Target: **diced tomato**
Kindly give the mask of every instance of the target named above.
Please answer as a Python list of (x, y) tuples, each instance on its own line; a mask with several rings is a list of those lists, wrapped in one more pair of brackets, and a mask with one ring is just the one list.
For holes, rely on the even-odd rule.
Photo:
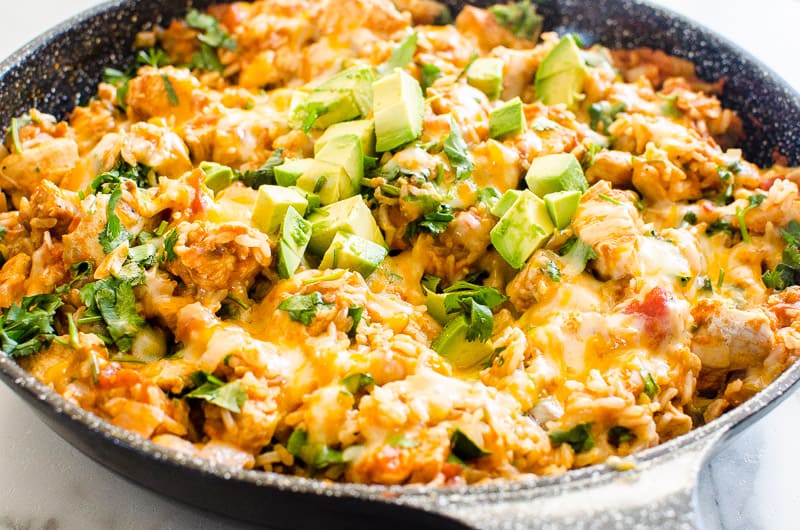
[(670, 310), (668, 304), (670, 299), (669, 294), (664, 288), (657, 286), (648, 292), (641, 301), (637, 300), (632, 301), (624, 310), (625, 313), (639, 315), (644, 321), (644, 330), (646, 335), (654, 344), (662, 341), (668, 332)]

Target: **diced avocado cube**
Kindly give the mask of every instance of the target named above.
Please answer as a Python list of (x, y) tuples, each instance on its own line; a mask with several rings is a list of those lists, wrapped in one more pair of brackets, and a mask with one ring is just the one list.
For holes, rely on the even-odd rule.
[(213, 162), (203, 161), (199, 166), (205, 175), (205, 185), (216, 194), (231, 185), (236, 179), (233, 170), (228, 166)]
[(491, 210), (492, 215), (498, 217), (502, 217), (509, 208), (518, 200), (522, 193), (521, 190), (512, 189), (506, 191), (496, 204)]
[(514, 204), (509, 208), (490, 232), (490, 240), (500, 255), (513, 267), (517, 269), (521, 269), (534, 251), (546, 243), (554, 231), (554, 226), (547, 211), (544, 201), (528, 190), (524, 190)]
[(547, 105), (552, 105), (561, 103), (566, 104), (568, 108), (574, 108), (581, 95), (587, 75), (581, 51), (577, 44), (574, 36), (566, 35), (559, 42), (543, 59), (537, 70), (535, 80), (535, 90), (538, 98)]
[(365, 117), (369, 114), (372, 108), (372, 83), (374, 79), (372, 68), (365, 65), (358, 65), (340, 72), (324, 82), (312, 91), (302, 103), (295, 106), (292, 121), (296, 123), (310, 123), (313, 128), (323, 129), (335, 123)]
[(296, 271), (303, 259), (304, 253), (311, 236), (311, 223), (304, 219), (291, 205), (287, 210), (281, 226), (281, 237), (278, 247), (278, 272), (280, 277), (285, 279), (290, 277)]
[(503, 61), (498, 58), (478, 58), (472, 63), (467, 72), (467, 82), (474, 87), (485, 93), (489, 99), (497, 99), (502, 92), (503, 86)]
[(359, 273), (365, 278), (375, 271), (387, 256), (388, 251), (384, 246), (353, 234), (338, 232), (325, 253), (319, 266), (320, 270), (342, 268), (352, 270)]
[(306, 199), (294, 190), (280, 186), (270, 185), (263, 185), (259, 187), (252, 217), (252, 224), (263, 232), (269, 234), (277, 232), (286, 214), (287, 210), (291, 207), (298, 211), (301, 215), (305, 213), (308, 203)]
[(340, 187), (339, 194), (339, 199), (347, 198), (359, 193), (364, 173), (364, 156), (361, 141), (358, 136), (350, 134), (333, 138), (316, 154), (315, 159), (322, 161), (337, 164), (341, 166), (349, 178), (349, 185)]
[(465, 316), (461, 315), (448, 322), (439, 336), (433, 341), (431, 348), (447, 360), (458, 369), (467, 369), (486, 361), (493, 353), (493, 349), (490, 344), (477, 341), (470, 341), (466, 339), (469, 326)]
[(309, 219), (312, 225), (312, 236), (309, 245), (309, 251), (321, 256), (329, 247), (337, 232), (344, 232), (354, 234), (385, 247), (385, 243), (382, 234), (369, 208), (359, 194), (352, 197), (323, 207), (311, 213)]
[(447, 313), (445, 305), (445, 299), (447, 295), (444, 293), (437, 293), (426, 288), (423, 288), (425, 295), (425, 303), (429, 315), (442, 325), (444, 325), (455, 317), (457, 313)]
[(558, 229), (563, 229), (567, 227), (571, 221), (573, 216), (576, 211), (579, 204), (582, 192), (578, 190), (570, 190), (566, 191), (556, 192), (545, 195), (544, 201), (552, 221)]
[(357, 120), (334, 124), (327, 128), (314, 145), (315, 155), (331, 140), (339, 136), (351, 135), (355, 135), (360, 139), (363, 153), (369, 156), (375, 154), (375, 133), (373, 120)]
[(308, 192), (318, 195), (322, 205), (326, 205), (334, 203), (340, 200), (343, 191), (352, 196), (350, 192), (352, 185), (350, 178), (342, 166), (337, 164), (315, 159), (305, 172), (298, 178), (295, 184), (298, 187)]
[(314, 165), (314, 159), (290, 159), (292, 160), (287, 160), (282, 164), (275, 167), (274, 172), (276, 182), (278, 185), (286, 187), (295, 185), (297, 180)]
[(503, 105), (493, 110), (490, 115), (489, 130), (490, 138), (501, 139), (523, 132), (527, 128), (525, 115), (522, 102), (518, 96), (507, 102)]
[(525, 178), (527, 185), (532, 192), (541, 197), (553, 192), (575, 190), (584, 192), (589, 188), (582, 168), (575, 156), (569, 153), (562, 153), (538, 157), (533, 160)]
[(374, 119), (376, 139), (376, 151), (381, 152), (389, 151), (417, 139), (421, 135), (424, 112), (424, 100), (421, 88), (418, 82), (403, 70), (397, 69), (394, 72), (373, 83), (374, 99)]

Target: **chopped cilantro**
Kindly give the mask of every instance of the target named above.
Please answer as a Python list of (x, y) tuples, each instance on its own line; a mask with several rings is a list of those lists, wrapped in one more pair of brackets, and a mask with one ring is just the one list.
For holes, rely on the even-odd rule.
[(694, 211), (689, 211), (683, 216), (682, 221), (691, 225), (696, 225), (698, 220), (697, 215)]
[(434, 84), (435, 81), (443, 76), (441, 69), (432, 64), (420, 64), (421, 87), (424, 93), (426, 93), (427, 89)]
[(393, 49), (389, 60), (376, 68), (379, 75), (384, 76), (392, 72), (396, 68), (403, 68), (409, 64), (412, 60), (416, 51), (418, 35), (416, 32), (412, 32), (400, 41)]
[(659, 393), (660, 389), (659, 385), (655, 380), (651, 373), (643, 369), (640, 373), (644, 384), (644, 388), (643, 393), (652, 399)]
[(116, 187), (112, 192), (109, 197), (107, 205), (107, 222), (105, 227), (98, 235), (98, 239), (105, 253), (109, 254), (116, 248), (123, 243), (131, 240), (131, 234), (126, 230), (117, 214), (116, 215), (115, 209), (122, 196), (122, 191), (121, 187)]
[(450, 120), (450, 133), (443, 143), (444, 151), (456, 173), (456, 180), (462, 180), (468, 177), (471, 173), (473, 169), (473, 163), (466, 144), (462, 136), (459, 127), (451, 115)]
[(236, 50), (236, 42), (222, 27), (217, 19), (213, 16), (208, 14), (202, 13), (195, 9), (191, 9), (187, 14), (185, 19), (188, 26), (191, 28), (202, 32), (198, 37), (199, 41), (213, 48), (224, 48), (230, 50)]
[(293, 321), (297, 321), (307, 326), (311, 324), (319, 309), (330, 309), (334, 305), (325, 303), (320, 293), (316, 291), (306, 295), (295, 295), (283, 300), (277, 308), (288, 313)]
[(800, 225), (797, 221), (793, 220), (789, 222), (786, 228), (780, 230), (781, 235), (786, 242), (783, 252), (783, 259), (782, 263), (778, 264), (774, 270), (765, 272), (762, 276), (762, 280), (767, 288), (771, 288), (779, 291), (787, 288), (791, 286), (800, 284), (800, 244)]
[(157, 68), (170, 64), (170, 60), (165, 51), (159, 48), (152, 48), (146, 51), (141, 49), (137, 55), (136, 62), (140, 65), (145, 66), (145, 65)]
[(731, 236), (733, 235), (733, 229), (731, 223), (721, 218), (720, 218), (709, 224), (705, 232), (705, 234), (710, 236), (719, 232), (723, 232)]
[(582, 423), (568, 430), (559, 430), (548, 433), (551, 442), (556, 445), (560, 445), (565, 443), (570, 445), (576, 453), (581, 453), (590, 450), (594, 447), (594, 440), (591, 433), (591, 423)]
[(449, 224), (455, 217), (452, 212), (452, 208), (446, 204), (440, 203), (435, 210), (427, 213), (409, 224), (406, 231), (406, 237), (412, 239), (421, 233), (426, 232), (436, 235), (443, 233)]
[(277, 148), (271, 155), (267, 161), (259, 169), (253, 170), (248, 170), (238, 175), (238, 179), (247, 186), (254, 189), (258, 189), (261, 185), (270, 184), (275, 184), (274, 168), (284, 163), (284, 148)]
[(749, 233), (745, 221), (745, 215), (750, 211), (758, 207), (766, 199), (766, 195), (760, 194), (753, 194), (748, 197), (748, 206), (741, 208), (737, 207), (736, 214), (741, 235), (744, 243), (749, 244), (750, 240)]
[(564, 257), (578, 265), (579, 271), (577, 272), (583, 272), (589, 260), (597, 259), (598, 256), (592, 247), (580, 239), (574, 236), (571, 236), (558, 251), (559, 255)]
[(504, 302), (507, 298), (499, 291), (491, 287), (480, 286), (464, 281), (459, 281), (443, 291), (445, 295), (444, 302), (445, 311), (449, 314), (462, 313), (465, 317), (468, 325), (466, 339), (472, 341), (486, 342), (491, 336), (493, 332), (493, 317), (492, 310)]
[(239, 381), (226, 383), (215, 376), (207, 372), (200, 371), (192, 374), (191, 379), (198, 386), (186, 395), (187, 398), (202, 399), (212, 404), (235, 413), (241, 412), (241, 408), (249, 396)]
[(613, 122), (618, 114), (626, 110), (626, 105), (621, 102), (613, 104), (607, 101), (602, 101), (590, 105), (588, 110), (590, 119), (590, 127), (597, 132), (602, 124), (602, 132), (607, 133), (608, 129)]
[[(135, 296), (131, 283), (124, 280), (111, 277), (87, 284), (80, 289), (80, 298), (86, 306), (84, 317), (94, 321), (103, 321), (107, 327), (110, 338), (120, 351), (124, 353), (130, 350), (134, 340), (138, 334), (146, 325), (145, 319), (137, 313)], [(80, 322), (88, 322), (83, 317)]]
[(547, 259), (544, 266), (539, 269), (552, 281), (555, 282), (560, 282), (562, 278), (561, 275), (561, 271), (558, 266), (553, 260)]
[(14, 303), (3, 311), (0, 317), (0, 345), (4, 353), (13, 357), (20, 357), (37, 353), (53, 339), (55, 331), (53, 325), (56, 310), (63, 304), (59, 296), (54, 294), (42, 294), (23, 297), (19, 303)]

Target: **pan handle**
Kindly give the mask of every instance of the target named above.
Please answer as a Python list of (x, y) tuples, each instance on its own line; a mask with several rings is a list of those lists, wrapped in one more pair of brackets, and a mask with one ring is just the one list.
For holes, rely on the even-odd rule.
[(715, 431), (672, 451), (663, 451), (645, 460), (639, 461), (632, 457), (633, 468), (615, 473), (599, 472), (578, 480), (570, 480), (569, 475), (553, 484), (544, 484), (540, 487), (516, 489), (511, 485), (507, 491), (475, 496), (466, 494), (461, 498), (440, 498), (423, 507), (470, 528), (489, 530), (513, 529), (568, 528), (572, 530), (650, 528), (691, 529), (700, 527), (699, 512), (695, 492), (700, 471), (715, 444), (725, 436), (725, 431)]

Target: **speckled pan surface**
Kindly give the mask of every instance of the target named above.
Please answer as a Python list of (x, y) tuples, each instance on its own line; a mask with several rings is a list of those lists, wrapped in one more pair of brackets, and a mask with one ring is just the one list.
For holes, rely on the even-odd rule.
[[(6, 357), (0, 354), (0, 377), (40, 414), (55, 431), (91, 457), (136, 482), (190, 504), (276, 528), (552, 528), (567, 525), (571, 528), (692, 527), (692, 490), (701, 462), (714, 447), (776, 405), (800, 381), (800, 365), (793, 366), (768, 388), (743, 405), (711, 423), (688, 434), (633, 457), (634, 469), (620, 473), (605, 465), (577, 470), (562, 476), (451, 489), (326, 484), (316, 481), (268, 473), (226, 469), (164, 449), (100, 420), (48, 390)], [(776, 149), (794, 164), (800, 164), (800, 97), (763, 66), (725, 40), (683, 18), (633, 0), (546, 0), (539, 2), (549, 29), (578, 32), (586, 43), (599, 42), (610, 47), (651, 46), (695, 61), (701, 76), (709, 80), (726, 78), (723, 104), (739, 111), (747, 128), (746, 158), (766, 165)], [(0, 123), (33, 107), (61, 116), (93, 95), (103, 67), (128, 65), (135, 31), (186, 14), (188, 0), (134, 0), (110, 2), (67, 22), (29, 44), (0, 65)], [(213, 2), (204, 0), (190, 3), (201, 8)], [(464, 2), (447, 0), (455, 11)]]

